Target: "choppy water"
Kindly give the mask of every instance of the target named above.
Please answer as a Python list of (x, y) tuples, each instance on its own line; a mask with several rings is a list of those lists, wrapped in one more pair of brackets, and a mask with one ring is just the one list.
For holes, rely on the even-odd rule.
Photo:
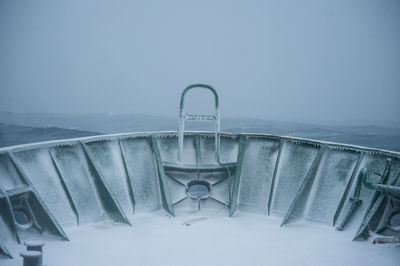
[[(152, 116), (139, 114), (125, 115), (100, 114), (88, 115), (33, 114), (24, 114), (5, 112), (0, 112), (0, 147), (41, 141), (88, 136), (102, 134), (142, 131), (169, 130), (176, 130), (178, 126), (177, 118)], [(230, 118), (221, 120), (222, 131), (238, 133), (242, 132), (261, 133), (299, 137), (378, 148), (396, 151), (400, 151), (400, 129), (399, 125), (382, 124), (378, 126), (365, 124), (359, 125), (321, 125), (287, 122), (282, 122), (258, 119), (236, 119)], [(212, 130), (211, 124), (200, 125), (188, 123), (187, 130)]]

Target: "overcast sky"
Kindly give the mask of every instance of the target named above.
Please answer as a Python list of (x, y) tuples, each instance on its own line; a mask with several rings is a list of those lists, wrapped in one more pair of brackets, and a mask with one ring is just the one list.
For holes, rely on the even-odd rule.
[[(184, 87), (192, 83), (207, 83), (215, 87), (220, 94), (222, 117), (246, 117), (305, 122), (318, 121), (327, 123), (341, 121), (387, 121), (400, 122), (400, 1), (365, 0), (301, 1), (140, 1), (32, 1), (0, 0), (0, 111), (68, 113), (141, 113), (176, 116), (180, 93)], [(192, 94), (188, 104), (194, 105), (194, 111), (211, 106), (211, 99), (197, 92)]]

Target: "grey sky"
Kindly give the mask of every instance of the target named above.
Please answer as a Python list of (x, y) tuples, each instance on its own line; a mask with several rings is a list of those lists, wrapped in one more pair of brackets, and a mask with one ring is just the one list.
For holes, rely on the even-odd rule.
[[(400, 121), (400, 1), (353, 1), (345, 0), (323, 1), (83, 1), (28, 1), (0, 0), (0, 111), (71, 113), (142, 113), (177, 116), (179, 95), (183, 88), (192, 83), (207, 83), (215, 87), (220, 94), (222, 117), (249, 117), (279, 120), (336, 122), (357, 120), (372, 121)], [(195, 94), (191, 102), (198, 110), (206, 98)]]

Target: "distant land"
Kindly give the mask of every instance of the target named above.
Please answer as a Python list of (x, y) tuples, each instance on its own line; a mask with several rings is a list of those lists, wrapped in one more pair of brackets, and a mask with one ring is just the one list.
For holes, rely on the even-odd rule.
[[(57, 114), (0, 112), (0, 147), (8, 146), (26, 143), (67, 138), (72, 138), (104, 134), (144, 131), (177, 130), (178, 126), (178, 119), (169, 117), (147, 115), (143, 114), (103, 114), (71, 115)], [(261, 133), (299, 137), (364, 146), (396, 151), (400, 151), (400, 128), (396, 125), (392, 126), (362, 125), (337, 125), (333, 126), (290, 122), (283, 122), (259, 119), (233, 118), (221, 119), (222, 131), (237, 133), (243, 132), (252, 133)], [(203, 123), (187, 123), (187, 130), (211, 130), (212, 126), (209, 122)]]

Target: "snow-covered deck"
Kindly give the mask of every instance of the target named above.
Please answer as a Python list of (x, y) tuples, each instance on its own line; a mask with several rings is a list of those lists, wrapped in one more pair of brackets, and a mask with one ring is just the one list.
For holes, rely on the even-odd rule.
[[(207, 219), (201, 219), (207, 215), (194, 213), (172, 218), (161, 211), (147, 213), (140, 213), (130, 217), (132, 227), (106, 222), (85, 225), (66, 229), (70, 242), (47, 240), (44, 249), (44, 265), (53, 265), (64, 266), (77, 265), (88, 266), (92, 265), (103, 266), (116, 265), (120, 266), (137, 265), (273, 265), (303, 265), (312, 266), (329, 265), (398, 266), (400, 259), (399, 249), (389, 245), (374, 245), (369, 241), (359, 242), (349, 241), (349, 232), (338, 232), (328, 226), (298, 222), (284, 228), (280, 227), (281, 219), (275, 217), (246, 213), (238, 211), (233, 218), (228, 218), (226, 213), (221, 212), (217, 215)], [(2, 265), (7, 266), (22, 265), (22, 258), (17, 258), (13, 260), (4, 260)], [(196, 218), (200, 218), (189, 226), (182, 225), (187, 221)]]

